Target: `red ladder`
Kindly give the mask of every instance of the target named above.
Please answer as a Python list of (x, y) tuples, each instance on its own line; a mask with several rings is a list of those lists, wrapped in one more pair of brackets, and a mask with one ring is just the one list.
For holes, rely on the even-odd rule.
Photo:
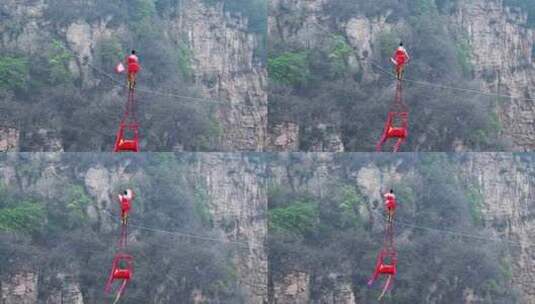
[[(116, 135), (116, 140), (114, 146), (114, 152), (140, 152), (139, 143), (139, 126), (135, 112), (135, 91), (134, 87), (130, 87), (128, 91), (128, 97), (124, 115), (120, 123), (119, 129)], [(127, 137), (127, 132), (130, 133)]]
[(397, 273), (397, 253), (394, 242), (394, 233), (393, 224), (387, 222), (385, 228), (385, 236), (382, 248), (377, 256), (375, 268), (371, 278), (368, 282), (368, 286), (371, 287), (374, 282), (378, 280), (380, 276), (386, 276), (387, 278), (382, 290), (382, 292), (379, 297), (379, 300), (385, 295), (387, 291), (391, 289), (395, 277)]
[(398, 81), (396, 89), (395, 101), (387, 115), (387, 120), (384, 126), (384, 130), (380, 139), (376, 146), (376, 151), (379, 152), (383, 151), (383, 147), (389, 139), (397, 139), (393, 147), (393, 152), (398, 152), (401, 145), (405, 142), (408, 137), (409, 117), (409, 112), (407, 107), (403, 100), (402, 87), (402, 82)]

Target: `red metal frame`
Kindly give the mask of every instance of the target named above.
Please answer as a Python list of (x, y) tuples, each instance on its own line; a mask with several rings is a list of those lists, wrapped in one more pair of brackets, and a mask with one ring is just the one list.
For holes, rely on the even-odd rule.
[[(121, 281), (121, 285), (119, 287), (117, 291), (117, 296), (122, 296), (125, 290), (128, 283), (133, 277), (134, 270), (133, 265), (133, 257), (127, 254), (121, 253), (117, 253), (113, 260), (112, 265), (112, 269), (110, 273), (109, 277), (106, 283), (105, 290), (106, 293), (111, 293), (114, 281)], [(123, 261), (127, 266), (123, 268), (120, 264)]]
[[(140, 152), (139, 145), (139, 127), (138, 123), (127, 125), (121, 122), (119, 129), (117, 133), (114, 148), (114, 152)], [(131, 130), (134, 134), (133, 138), (129, 139), (125, 138), (125, 130)]]
[(394, 243), (394, 238), (393, 223), (386, 223), (385, 237), (383, 247), (379, 253), (377, 257), (375, 268), (371, 278), (368, 282), (368, 286), (372, 286), (375, 281), (379, 279), (379, 276), (386, 276), (388, 277), (383, 287), (383, 291), (382, 296), (388, 290), (392, 287), (395, 277), (397, 273), (397, 252)]
[[(134, 106), (135, 106), (135, 92), (134, 88), (129, 88), (128, 95), (128, 100), (126, 106), (125, 112), (120, 124), (119, 129), (116, 135), (116, 138), (114, 146), (114, 152), (140, 152), (139, 141), (139, 125), (136, 118)], [(126, 138), (124, 132), (128, 130), (133, 131), (133, 138)]]
[(118, 247), (120, 250), (125, 249), (126, 249), (127, 245), (127, 237), (128, 233), (127, 224), (122, 224), (121, 227), (121, 235), (118, 243)]
[(397, 139), (393, 147), (393, 152), (398, 152), (401, 146), (406, 140), (408, 138), (409, 116), (408, 108), (403, 100), (402, 89), (402, 85), (401, 80), (397, 82), (395, 101), (387, 115), (387, 120), (384, 126), (383, 132), (379, 141), (376, 146), (376, 151), (381, 152), (386, 142), (390, 139)]

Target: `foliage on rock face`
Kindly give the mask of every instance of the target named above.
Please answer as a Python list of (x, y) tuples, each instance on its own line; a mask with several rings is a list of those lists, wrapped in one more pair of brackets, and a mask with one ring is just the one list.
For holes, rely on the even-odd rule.
[(478, 189), (474, 186), (469, 186), (467, 190), (466, 189), (469, 206), (470, 213), (472, 217), (473, 222), (477, 225), (481, 225), (483, 220), (482, 210), (484, 201), (483, 195), (481, 194), (479, 189)]
[(309, 80), (310, 76), (308, 57), (306, 52), (291, 53), (287, 52), (268, 60), (268, 71), (271, 79), (277, 83), (298, 86), (305, 86)]
[(0, 231), (34, 232), (40, 228), (44, 213), (41, 205), (37, 203), (29, 201), (18, 201), (20, 202), (4, 205), (0, 210)]
[(472, 72), (473, 68), (472, 64), (471, 63), (471, 58), (472, 51), (468, 41), (468, 39), (462, 39), (457, 42), (457, 55), (460, 66), (462, 70), (463, 74), (468, 75)]
[(334, 35), (331, 39), (329, 48), (327, 54), (327, 59), (330, 65), (330, 71), (329, 76), (333, 79), (337, 79), (349, 76), (348, 73), (349, 72), (348, 61), (350, 56), (353, 52), (353, 50), (346, 41), (344, 37), (338, 35)]
[(29, 69), (28, 62), (25, 57), (9, 56), (2, 56), (0, 59), (0, 89), (9, 90), (16, 90), (25, 89), (27, 85), (28, 75)]
[[(79, 153), (58, 155), (24, 155), (1, 159), (3, 166), (12, 166), (19, 179), (8, 186), (0, 182), (0, 278), (6, 279), (23, 270), (38, 269), (40, 301), (44, 301), (46, 296), (70, 282), (79, 283), (86, 303), (103, 303), (107, 301), (102, 292), (102, 287), (107, 277), (119, 235), (119, 206), (115, 195), (126, 187), (132, 187), (136, 194), (130, 219), (130, 236), (129, 251), (135, 258), (135, 278), (124, 299), (124, 303), (154, 303), (163, 298), (190, 299), (195, 290), (200, 290), (208, 300), (223, 303), (247, 303), (241, 288), (237, 285), (236, 254), (235, 247), (226, 245), (222, 242), (209, 242), (170, 234), (138, 229), (135, 225), (170, 231), (177, 231), (216, 238), (221, 237), (221, 233), (211, 220), (209, 211), (211, 199), (204, 184), (196, 182), (200, 179), (189, 174), (188, 167), (195, 160), (189, 155), (159, 154), (128, 156), (119, 156)], [(124, 172), (132, 178), (122, 181), (114, 179), (113, 183), (106, 185), (114, 193), (109, 193), (110, 203), (98, 201), (88, 190), (86, 176), (87, 170), (95, 168), (112, 172)], [(58, 274), (69, 274), (59, 283)]]
[(193, 56), (191, 51), (186, 43), (183, 42), (179, 43), (177, 58), (178, 56), (178, 61), (179, 69), (182, 75), (185, 79), (189, 79), (190, 76), (191, 78), (192, 70), (191, 64), (192, 56)]
[[(304, 272), (316, 279), (310, 281), (311, 302), (319, 301), (324, 290), (333, 291), (343, 277), (363, 304), (375, 302), (379, 291), (367, 288), (366, 283), (372, 273), (376, 255), (383, 241), (383, 203), (367, 196), (367, 186), (355, 185), (355, 177), (362, 168), (377, 167), (386, 179), (383, 191), (392, 186), (397, 196), (398, 204), (395, 229), (399, 261), (395, 287), (384, 303), (420, 303), (422, 298), (432, 301), (463, 302), (465, 289), (473, 290), (475, 296), (489, 302), (517, 303), (516, 291), (510, 287), (511, 262), (504, 244), (482, 241), (441, 233), (442, 229), (482, 236), (486, 235), (477, 221), (474, 200), (480, 200), (459, 179), (457, 167), (463, 166), (461, 159), (442, 154), (391, 156), (370, 159), (363, 155), (345, 155), (336, 156), (329, 166), (331, 174), (329, 182), (319, 183), (315, 181), (309, 185), (306, 176), (317, 176), (317, 163), (310, 159), (294, 160), (274, 171), (287, 170), (290, 179), (301, 181), (290, 186), (283, 184), (273, 184), (269, 193), (269, 212), (271, 225), (269, 231), (269, 279), (279, 284), (285, 276), (296, 271)], [(297, 224), (305, 222), (306, 233), (287, 233), (288, 229), (276, 228), (282, 226), (298, 232)], [(388, 182), (388, 177), (393, 168), (402, 179)], [(312, 206), (320, 211), (314, 213), (308, 212), (303, 206)], [(313, 188), (316, 195), (301, 190)], [(275, 220), (273, 214), (284, 214)], [(372, 184), (380, 180), (365, 180)], [(426, 227), (434, 229), (420, 229), (415, 227)]]
[[(282, 122), (294, 122), (300, 126), (300, 150), (308, 150), (321, 136), (317, 136), (317, 125), (329, 125), (336, 134), (340, 134), (346, 151), (373, 151), (384, 125), (386, 114), (394, 100), (395, 89), (390, 58), (401, 40), (413, 58), (406, 68), (405, 77), (440, 85), (479, 89), (479, 85), (473, 78), (471, 59), (472, 47), (464, 36), (447, 26), (457, 4), (457, 0), (377, 1), (356, 1), (332, 0), (325, 4), (322, 12), (324, 21), (317, 24), (295, 24), (293, 28), (305, 28), (312, 37), (302, 41), (278, 37), (275, 30), (270, 41), (268, 57), (271, 84), (270, 91), (269, 124), (274, 126)], [(450, 151), (460, 143), (466, 150), (503, 150), (507, 144), (500, 135), (501, 126), (497, 124), (495, 98), (465, 92), (438, 89), (407, 82), (403, 85), (405, 101), (410, 110), (409, 122), (411, 135), (406, 145), (406, 150)], [(344, 20), (364, 17), (369, 17), (370, 22), (380, 22), (384, 18), (387, 25), (371, 34), (371, 51), (361, 51), (362, 46), (354, 44), (350, 38), (356, 34), (346, 32), (358, 29), (345, 26)], [(292, 24), (301, 17), (298, 11), (280, 9), (280, 13), (275, 16), (280, 24)], [(293, 65), (281, 60), (287, 58), (286, 54), (308, 54), (307, 59)], [(333, 56), (333, 38), (343, 51), (344, 56)], [(291, 75), (306, 75), (307, 81), (295, 81), (302, 79)], [(330, 60), (338, 57), (346, 60)]]
[(47, 56), (48, 60), (48, 65), (49, 83), (53, 85), (66, 84), (70, 82), (72, 78), (72, 76), (68, 66), (70, 61), (72, 58), (71, 54), (65, 47), (61, 42), (56, 40), (52, 44)]
[(297, 235), (304, 235), (310, 232), (314, 227), (318, 218), (318, 206), (316, 202), (303, 201), (298, 202), (294, 202), (285, 207), (281, 207), (270, 210), (270, 229), (273, 231), (283, 231)]

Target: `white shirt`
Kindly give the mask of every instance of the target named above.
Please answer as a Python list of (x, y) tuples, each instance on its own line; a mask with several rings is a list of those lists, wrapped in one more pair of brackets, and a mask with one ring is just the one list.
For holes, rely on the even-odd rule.
[(120, 194), (119, 195), (119, 200), (123, 201), (122, 200), (122, 198), (124, 198), (130, 201), (132, 200), (133, 196), (133, 191), (131, 189), (127, 189), (126, 191), (127, 193), (126, 195)]
[(384, 196), (386, 200), (395, 200), (395, 195), (392, 193), (386, 193)]
[(135, 60), (135, 62), (139, 62), (138, 57), (136, 55), (132, 54), (128, 56), (128, 60), (129, 59)]

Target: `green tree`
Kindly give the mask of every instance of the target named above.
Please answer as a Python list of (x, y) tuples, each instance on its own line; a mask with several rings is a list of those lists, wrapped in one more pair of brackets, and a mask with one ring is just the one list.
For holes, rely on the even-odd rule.
[(347, 229), (358, 228), (362, 221), (360, 210), (361, 207), (365, 202), (363, 198), (354, 186), (350, 185), (340, 185), (337, 189), (333, 190), (333, 194), (329, 196), (333, 198), (333, 208), (336, 212), (334, 217), (339, 219), (337, 223), (340, 229)]
[(331, 67), (331, 72), (333, 80), (340, 77), (348, 76), (348, 60), (353, 50), (347, 43), (344, 37), (337, 35), (333, 35), (331, 45), (328, 51), (328, 56)]
[(52, 44), (48, 52), (48, 62), (49, 82), (52, 84), (66, 84), (72, 80), (72, 75), (69, 68), (69, 63), (72, 58), (71, 54), (65, 47), (61, 41), (55, 40)]
[(277, 83), (298, 86), (306, 85), (310, 78), (310, 73), (308, 61), (308, 54), (303, 51), (301, 52), (286, 52), (274, 58), (268, 59), (268, 70), (271, 80)]
[(31, 233), (39, 230), (44, 219), (45, 214), (44, 209), (41, 204), (30, 201), (23, 201), (21, 202), (13, 203), (3, 208), (0, 208), (0, 230)]
[(67, 195), (66, 207), (67, 215), (63, 220), (67, 225), (68, 227), (73, 228), (83, 223), (83, 221), (87, 219), (86, 211), (88, 206), (93, 202), (87, 195), (83, 186), (79, 185), (73, 185), (68, 188)]
[(280, 231), (289, 233), (296, 236), (301, 236), (313, 230), (316, 226), (318, 222), (319, 211), (317, 203), (310, 201), (299, 201), (290, 203), (288, 206), (276, 208), (269, 211), (269, 218), (270, 228), (274, 231)]
[(26, 88), (28, 80), (29, 70), (28, 62), (25, 57), (9, 56), (0, 57), (0, 89), (15, 90), (21, 90)]

